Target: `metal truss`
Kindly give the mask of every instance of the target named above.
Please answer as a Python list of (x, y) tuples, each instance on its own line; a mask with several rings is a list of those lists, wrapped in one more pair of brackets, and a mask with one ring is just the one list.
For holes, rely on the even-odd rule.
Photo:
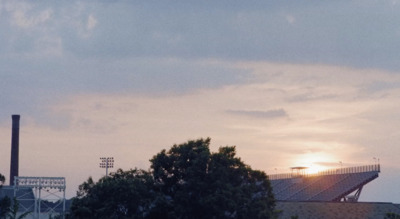
[(363, 185), (359, 186), (361, 187), (358, 187), (353, 195), (348, 195), (341, 198), (340, 201), (345, 202), (358, 202), (358, 200), (360, 196), (361, 192), (363, 188)]
[[(33, 209), (34, 218), (40, 219), (40, 214), (55, 215), (61, 214), (64, 219), (65, 217), (65, 196), (66, 182), (65, 177), (15, 177), (14, 182), (14, 196), (20, 204), (20, 206), (24, 212), (32, 211)], [(24, 192), (16, 192), (20, 190)], [(62, 211), (60, 212), (61, 208), (62, 206)]]

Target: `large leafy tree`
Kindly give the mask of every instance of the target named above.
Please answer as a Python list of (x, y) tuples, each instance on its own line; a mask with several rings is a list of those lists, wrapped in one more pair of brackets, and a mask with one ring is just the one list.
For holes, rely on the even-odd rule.
[(171, 211), (180, 218), (270, 218), (274, 217), (274, 208), (275, 204), (269, 180), (264, 172), (253, 170), (247, 165), (242, 162), (240, 158), (236, 157), (235, 147), (221, 147), (217, 153), (210, 153), (209, 147), (210, 138), (192, 141), (179, 145), (174, 145), (169, 151), (163, 150), (151, 159), (153, 173), (156, 185), (168, 197), (169, 205), (173, 207), (167, 210)]
[(209, 147), (211, 139), (200, 139), (173, 146), (168, 150), (163, 150), (151, 159), (151, 168), (149, 172), (135, 169), (127, 171), (119, 170), (109, 177), (105, 177), (96, 183), (90, 178), (80, 186), (78, 193), (72, 204), (71, 211), (75, 218), (179, 218), (184, 219), (194, 218), (275, 218), (274, 210), (275, 204), (270, 184), (265, 172), (253, 170), (236, 156), (235, 146), (220, 147), (217, 153), (211, 153)]
[(77, 193), (77, 197), (73, 200), (71, 208), (72, 215), (76, 218), (88, 219), (93, 218), (142, 218), (146, 217), (150, 207), (151, 207), (150, 203), (155, 199), (155, 193), (153, 190), (153, 184), (152, 176), (147, 172), (142, 170), (134, 169), (127, 171), (119, 169), (115, 173), (111, 173), (109, 177), (103, 177), (96, 183), (90, 178), (79, 187), (79, 191)]

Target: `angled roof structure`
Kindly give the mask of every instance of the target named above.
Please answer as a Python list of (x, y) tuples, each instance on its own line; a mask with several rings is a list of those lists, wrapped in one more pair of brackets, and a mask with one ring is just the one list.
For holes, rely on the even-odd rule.
[(315, 174), (301, 174), (297, 173), (281, 174), (277, 174), (269, 176), (275, 197), (278, 201), (319, 201), (336, 202), (340, 201), (355, 202), (357, 201), (364, 186), (365, 185), (378, 177), (380, 172), (380, 164), (356, 167), (335, 169), (322, 172)]

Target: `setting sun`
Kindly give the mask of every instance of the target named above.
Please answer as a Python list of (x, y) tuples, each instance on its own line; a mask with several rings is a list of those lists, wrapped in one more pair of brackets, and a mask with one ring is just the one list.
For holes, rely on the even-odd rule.
[(296, 160), (295, 165), (297, 167), (303, 167), (303, 173), (308, 174), (316, 174), (320, 172), (322, 172), (328, 169), (337, 168), (340, 166), (340, 163), (335, 161), (336, 160), (332, 158), (332, 155), (330, 155), (323, 153), (311, 153), (302, 155)]
[(306, 171), (307, 174), (316, 174), (323, 171), (328, 169), (327, 167), (316, 164), (313, 164), (307, 168)]

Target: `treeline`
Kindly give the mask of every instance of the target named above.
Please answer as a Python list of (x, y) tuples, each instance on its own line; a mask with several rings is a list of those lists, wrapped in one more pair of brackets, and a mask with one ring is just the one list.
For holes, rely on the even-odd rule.
[(275, 202), (269, 180), (264, 172), (252, 169), (241, 161), (236, 155), (235, 146), (220, 147), (218, 152), (211, 153), (209, 148), (210, 138), (190, 141), (179, 145), (174, 145), (168, 150), (163, 150), (151, 159), (151, 167), (148, 171), (137, 169), (133, 169), (125, 171), (120, 169), (106, 177), (101, 178), (97, 183), (90, 178), (79, 186), (79, 190), (72, 203), (69, 217), (78, 219), (105, 218), (161, 218), (165, 219), (172, 218), (193, 219), (200, 218), (215, 219), (226, 218), (276, 218)]

